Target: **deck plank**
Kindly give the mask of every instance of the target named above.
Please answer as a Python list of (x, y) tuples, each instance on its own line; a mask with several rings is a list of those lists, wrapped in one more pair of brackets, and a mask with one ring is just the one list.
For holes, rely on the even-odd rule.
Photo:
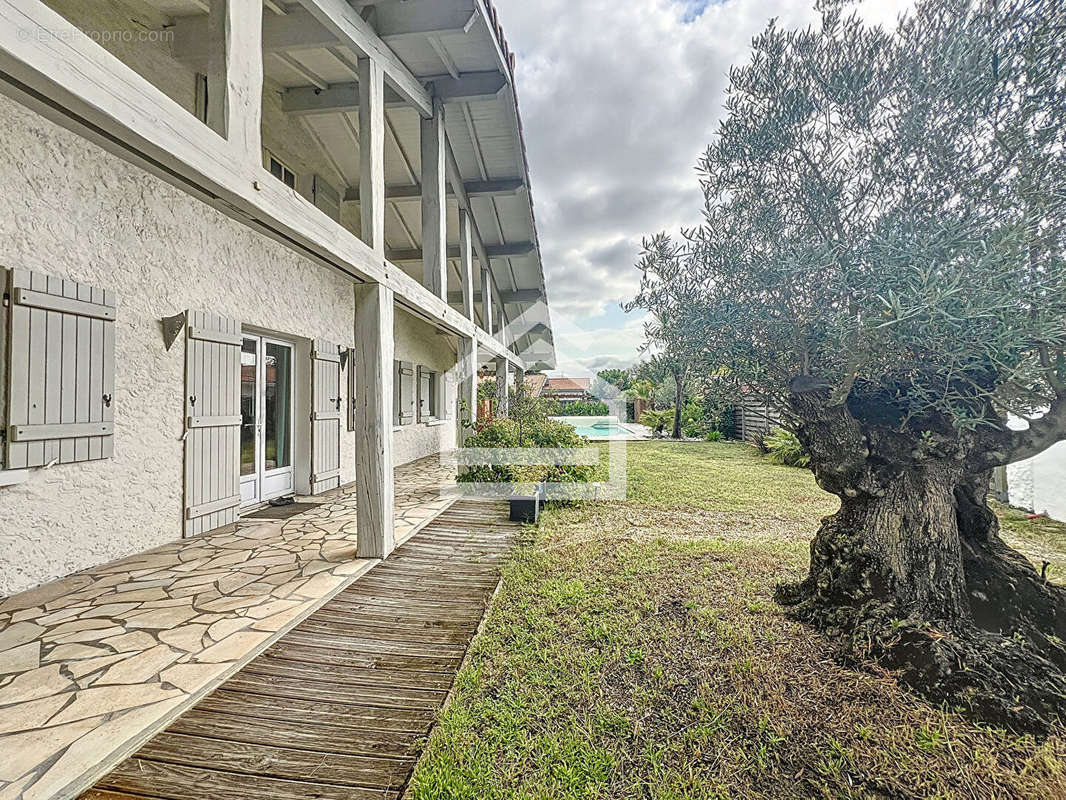
[(403, 792), (428, 734), (498, 582), (498, 566), (514, 540), (517, 527), (507, 520), (506, 505), (460, 500), (399, 547), (394, 555), (338, 594), (119, 765), (82, 796), (82, 800), (266, 800), (333, 800), (396, 800)]

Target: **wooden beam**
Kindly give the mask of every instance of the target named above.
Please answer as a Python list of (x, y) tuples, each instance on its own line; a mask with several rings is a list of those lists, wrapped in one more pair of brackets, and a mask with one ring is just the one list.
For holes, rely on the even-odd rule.
[(375, 24), (379, 35), (386, 41), (418, 37), (468, 33), (479, 17), (473, 4), (444, 3), (439, 0), (408, 0), (402, 3), (384, 3), (375, 6)]
[[(533, 252), (535, 248), (532, 242), (517, 242), (501, 245), (485, 245), (485, 253), (489, 259), (525, 256)], [(412, 248), (390, 250), (387, 254), (388, 260), (394, 263), (424, 261), (425, 257), (422, 249)], [(458, 246), (446, 247), (445, 254), (447, 259), (458, 259), (461, 255)]]
[[(293, 115), (332, 114), (352, 112), (358, 108), (359, 96), (357, 83), (351, 82), (317, 86), (316, 80), (307, 79), (315, 85), (304, 87), (293, 87), (285, 90), (282, 95), (282, 107), (285, 112)], [(437, 90), (434, 95), (445, 102), (461, 102), (496, 98), (507, 84), (499, 72), (466, 73), (457, 80), (447, 76), (435, 79)], [(392, 107), (406, 107), (407, 103), (399, 93), (391, 89), (386, 94), (386, 102)]]
[(506, 77), (498, 71), (461, 73), (458, 77), (445, 76), (426, 78), (427, 83), (432, 84), (434, 97), (439, 98), (445, 102), (464, 102), (496, 99), (508, 84)]
[(458, 360), (456, 364), (459, 389), (459, 397), (463, 407), (459, 422), (459, 443), (461, 444), (474, 433), (474, 429), (463, 424), (463, 420), (476, 423), (478, 391), (478, 344), (476, 338), (460, 337)]
[[(339, 114), (355, 112), (359, 109), (359, 84), (355, 82), (331, 84), (324, 88), (313, 86), (288, 88), (282, 94), (282, 109), (285, 113), (295, 116), (307, 116), (323, 114)], [(385, 90), (384, 101), (387, 108), (406, 108), (409, 104), (395, 91), (390, 87)]]
[(394, 535), (393, 436), (392, 432), (394, 351), (394, 298), (391, 290), (379, 284), (365, 284), (355, 287), (356, 303), (356, 361), (355, 396), (357, 527), (357, 558), (386, 558), (395, 547)]
[[(425, 117), (433, 115), (433, 105), (429, 94), (425, 88), (355, 9), (343, 0), (299, 0), (300, 4), (343, 44), (353, 49), (362, 57), (372, 58), (380, 63), (386, 82)], [(288, 20), (291, 14), (281, 19)]]
[(385, 209), (384, 144), (385, 127), (384, 120), (384, 93), (383, 72), (379, 64), (372, 59), (360, 58), (358, 63), (360, 100), (359, 112), (360, 162), (360, 209), (362, 240), (384, 259), (385, 243)]
[[(463, 183), (464, 191), (468, 198), (512, 196), (525, 187), (522, 178), (509, 178), (486, 181), (467, 181)], [(400, 185), (394, 184), (386, 186), (386, 198), (391, 201), (408, 200), (421, 200), (421, 187), (417, 185)], [(345, 192), (344, 201), (359, 202), (359, 187), (348, 187)], [(457, 195), (449, 181), (448, 193), (451, 197)]]
[(510, 374), (509, 369), (510, 365), (507, 359), (499, 358), (496, 364), (497, 388), (497, 403), (496, 412), (498, 416), (509, 417), (509, 396)]
[(211, 0), (211, 10), (207, 18), (211, 55), (207, 71), (208, 87), (207, 123), (210, 128), (231, 142), (244, 159), (261, 164), (261, 123), (263, 64), (259, 46), (262, 17), (261, 0)]
[[(474, 320), (474, 308), (472, 229), (472, 218), (468, 211), (460, 208), (459, 215), (459, 231), (460, 271), (461, 295), (464, 315), (472, 321)], [(451, 300), (451, 293), (449, 293), (449, 303)]]
[[(542, 299), (542, 293), (537, 289), (523, 289), (507, 292), (500, 291), (498, 295), (500, 302), (507, 304), (524, 303), (532, 303)], [(450, 292), (448, 296), (449, 303), (454, 304), (462, 304), (464, 301), (463, 292)], [(482, 302), (482, 292), (479, 290), (474, 292), (474, 303)]]
[[(269, 15), (263, 18), (261, 38), (263, 53), (267, 54), (324, 48), (339, 44), (339, 38), (322, 25), (317, 18), (304, 9), (295, 9), (284, 15)], [(208, 38), (209, 22), (205, 16), (196, 15), (175, 18), (171, 51), (174, 58), (202, 72), (212, 54), (213, 46)]]
[(491, 336), (492, 324), (492, 279), (490, 266), (488, 262), (482, 263), (481, 280), (482, 322), (482, 329)]
[(421, 120), (422, 207), (422, 239), (423, 283), (427, 289), (443, 299), (447, 293), (447, 245), (445, 185), (446, 177), (445, 157), (446, 137), (443, 104), (435, 99), (432, 117)]
[(130, 67), (88, 37), (63, 38), (42, 34), (70, 27), (64, 17), (37, 0), (0, 0), (0, 92), (113, 154), (167, 182), (249, 228), (269, 236), (296, 253), (357, 280), (377, 282), (394, 291), (397, 303), (441, 328), (458, 335), (475, 336), (484, 351), (499, 354), (505, 348), (401, 270), (387, 267), (358, 237), (322, 213), (264, 170), (261, 163), (248, 163), (233, 142), (225, 140)]
[(272, 53), (273, 57), (298, 74), (302, 78), (312, 84), (313, 88), (319, 91), (324, 91), (328, 89), (329, 85), (326, 81), (304, 65), (297, 59), (293, 56), (286, 53)]

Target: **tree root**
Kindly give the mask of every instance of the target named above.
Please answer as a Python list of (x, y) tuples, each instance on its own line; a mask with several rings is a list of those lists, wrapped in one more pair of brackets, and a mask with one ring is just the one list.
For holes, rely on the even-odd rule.
[(812, 545), (811, 572), (803, 583), (778, 586), (774, 600), (789, 608), (789, 614), (823, 632), (839, 644), (842, 660), (853, 665), (873, 662), (892, 672), (900, 683), (926, 699), (955, 707), (970, 719), (1019, 732), (1046, 736), (1054, 726), (1066, 723), (1066, 590), (1044, 581), (1027, 560), (1007, 546), (998, 535), (997, 526), (981, 514), (978, 525), (959, 525), (964, 535), (964, 565), (972, 614), (967, 618), (948, 621), (922, 618), (921, 609), (900, 607), (892, 579), (878, 568), (857, 537), (836, 519), (827, 518)]

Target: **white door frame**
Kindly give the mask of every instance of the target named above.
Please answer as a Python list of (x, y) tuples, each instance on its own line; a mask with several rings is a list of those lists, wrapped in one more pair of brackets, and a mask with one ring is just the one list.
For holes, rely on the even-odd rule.
[[(266, 335), (246, 331), (243, 335), (243, 340), (255, 340), (256, 346), (255, 408), (256, 412), (254, 451), (254, 470), (250, 475), (241, 475), (241, 506), (245, 508), (256, 506), (276, 497), (294, 493), (295, 488), (294, 471), (294, 450), (295, 446), (294, 425), (295, 382), (294, 378), (295, 360), (295, 343)], [(289, 465), (267, 471), (265, 446), (266, 440), (265, 424), (266, 412), (266, 348), (268, 343), (289, 349), (289, 392), (288, 415)]]

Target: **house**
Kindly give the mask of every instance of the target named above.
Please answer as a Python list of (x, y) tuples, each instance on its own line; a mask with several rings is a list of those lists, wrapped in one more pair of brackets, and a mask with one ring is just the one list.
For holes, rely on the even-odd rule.
[[(259, 601), (232, 599), (234, 592), (286, 605), (286, 620), (255, 628), (277, 631), (395, 547), (397, 535), (439, 512), (437, 455), (458, 445), (460, 409), (475, 407), (478, 369), (491, 368), (505, 385), (526, 369), (554, 369), (554, 347), (514, 77), (514, 63), (495, 10), (487, 0), (346, 1), (342, 0), (9, 0), (0, 7), (0, 277), (0, 633), (16, 629), (0, 646), (0, 687), (34, 674), (56, 642), (32, 637), (129, 583), (131, 603), (110, 603), (108, 624), (138, 630), (186, 625), (193, 612), (176, 611), (205, 579), (212, 625)], [(228, 534), (275, 497), (330, 498), (322, 522), (260, 540)], [(76, 786), (85, 755), (60, 757), (69, 741), (43, 752), (38, 766), (29, 756), (17, 787)], [(271, 581), (223, 580), (247, 554), (242, 547), (263, 551), (248, 563), (308, 602), (269, 598)], [(129, 709), (116, 697), (96, 728), (81, 722), (82, 734), (122, 745), (114, 726)], [(207, 685), (188, 671), (180, 683), (156, 684), (169, 705), (179, 690), (191, 698)], [(138, 654), (138, 636), (98, 647), (113, 661)], [(228, 636), (225, 658), (237, 665), (247, 654)], [(211, 644), (206, 634), (184, 650), (183, 662)], [(81, 672), (63, 691), (80, 691), (96, 677)], [(85, 658), (96, 642), (63, 650), (66, 658)], [(275, 632), (238, 635), (264, 648)]]
[[(1066, 521), (1066, 442), (1059, 442), (1033, 457), (997, 469), (993, 481), (993, 496), (1000, 501), (1029, 511), (1035, 514), (1045, 514), (1055, 520)], [(1007, 423), (1013, 430), (1024, 429), (1028, 426), (1023, 419), (1011, 415)]]
[[(105, 4), (16, 0), (0, 33), (4, 157), (0, 249), (5, 287), (4, 441), (0, 479), (0, 596), (140, 549), (230, 524), (246, 510), (285, 493), (316, 494), (356, 480), (384, 498), (381, 479), (397, 465), (455, 446), (457, 397), (484, 363), (501, 373), (553, 366), (553, 347), (511, 63), (492, 8), (471, 0), (378, 4), (372, 24), (327, 0), (285, 4), (235, 0), (219, 5), (187, 0), (117, 0)], [(362, 515), (367, 552), (384, 553), (389, 519)], [(427, 23), (454, 26), (421, 34)]]
[(591, 378), (548, 377), (545, 383), (543, 392), (545, 396), (552, 398), (564, 406), (577, 402), (593, 400), (597, 399), (590, 393), (591, 383)]

